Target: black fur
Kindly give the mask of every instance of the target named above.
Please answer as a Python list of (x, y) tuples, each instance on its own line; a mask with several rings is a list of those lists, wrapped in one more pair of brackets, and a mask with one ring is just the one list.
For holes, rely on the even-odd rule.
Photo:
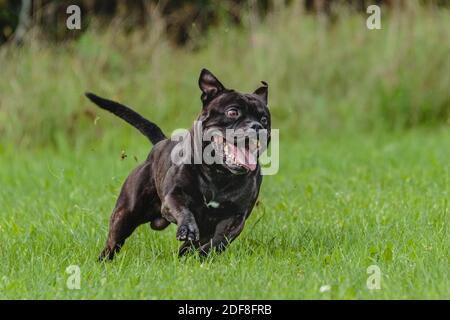
[(153, 145), (167, 138), (162, 131), (157, 125), (150, 121), (144, 118), (139, 114), (126, 106), (116, 102), (106, 99), (100, 97), (92, 93), (88, 93), (84, 94), (93, 102), (101, 108), (106, 110), (112, 113), (121, 118), (139, 130), (143, 134), (148, 138)]
[[(116, 102), (101, 98), (91, 93), (86, 93), (88, 98), (102, 108), (109, 111), (123, 119), (141, 131), (154, 145), (146, 160), (130, 173), (123, 185), (111, 217), (108, 238), (99, 259), (112, 259), (138, 225), (150, 222), (151, 229), (162, 230), (172, 222), (178, 225), (176, 238), (183, 242), (178, 253), (182, 255), (194, 249), (204, 256), (212, 250), (222, 251), (240, 234), (250, 213), (256, 202), (262, 180), (259, 164), (252, 166), (241, 166), (243, 163), (185, 164), (172, 163), (171, 153), (178, 142), (167, 139), (160, 128), (134, 111)], [(202, 92), (201, 98), (203, 106), (198, 119), (202, 121), (203, 129), (214, 127), (223, 132), (227, 129), (246, 129), (253, 128), (266, 129), (270, 138), (270, 113), (267, 107), (267, 97), (268, 87), (266, 83), (251, 94), (244, 94), (225, 88), (214, 75), (204, 68), (200, 74), (199, 85)], [(230, 108), (236, 112), (230, 113)]]

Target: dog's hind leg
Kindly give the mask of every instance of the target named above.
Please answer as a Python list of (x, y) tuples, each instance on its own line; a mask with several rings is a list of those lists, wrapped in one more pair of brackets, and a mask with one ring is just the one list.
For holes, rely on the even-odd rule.
[(150, 181), (148, 166), (146, 163), (138, 167), (129, 175), (124, 184), (109, 222), (109, 232), (105, 247), (99, 256), (99, 260), (112, 260), (114, 256), (121, 248), (126, 240), (138, 226), (147, 222), (151, 221), (160, 206), (156, 193)]
[(137, 215), (128, 209), (121, 207), (117, 207), (114, 211), (110, 219), (109, 232), (105, 247), (99, 256), (99, 260), (102, 261), (106, 259), (108, 260), (112, 260), (115, 254), (119, 252), (125, 241), (139, 225), (148, 222), (142, 219), (142, 217)]

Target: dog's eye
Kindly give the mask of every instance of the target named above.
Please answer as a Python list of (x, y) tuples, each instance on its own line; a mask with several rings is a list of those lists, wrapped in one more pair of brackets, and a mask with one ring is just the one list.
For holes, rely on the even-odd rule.
[(240, 113), (238, 109), (236, 108), (231, 108), (226, 111), (226, 113), (227, 117), (231, 118), (235, 118), (239, 117)]
[(267, 117), (263, 116), (260, 121), (263, 126), (264, 124), (264, 126), (268, 124), (268, 120)]

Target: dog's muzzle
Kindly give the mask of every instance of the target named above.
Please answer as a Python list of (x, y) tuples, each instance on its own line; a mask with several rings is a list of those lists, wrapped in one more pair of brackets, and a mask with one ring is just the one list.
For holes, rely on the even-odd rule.
[(212, 143), (215, 151), (222, 155), (223, 165), (229, 169), (233, 173), (240, 174), (256, 170), (259, 156), (265, 149), (258, 137), (261, 135), (256, 133), (256, 131), (252, 130), (249, 135), (249, 131), (234, 135), (228, 135), (224, 136), (220, 134), (213, 135)]

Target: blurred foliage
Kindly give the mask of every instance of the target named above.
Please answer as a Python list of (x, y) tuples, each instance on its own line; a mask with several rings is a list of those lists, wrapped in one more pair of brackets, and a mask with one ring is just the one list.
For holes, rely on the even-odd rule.
[(189, 46), (175, 47), (167, 35), (164, 20), (155, 17), (140, 29), (125, 30), (121, 19), (106, 26), (93, 19), (89, 28), (75, 40), (57, 45), (40, 39), (40, 28), (33, 28), (22, 46), (5, 45), (0, 48), (0, 63), (2, 75), (0, 79), (0, 150), (2, 141), (13, 141), (17, 146), (29, 147), (67, 143), (88, 147), (93, 139), (103, 139), (105, 144), (126, 144), (132, 139), (139, 139), (139, 134), (116, 118), (94, 107), (82, 94), (88, 90), (126, 103), (162, 126), (167, 133), (176, 128), (189, 127), (200, 110), (199, 90), (197, 80), (200, 69), (206, 67), (212, 70), (226, 86), (247, 92), (255, 89), (261, 79), (269, 82), (269, 98), (275, 128), (281, 128), (281, 139), (296, 139), (306, 132), (317, 133), (361, 132), (402, 130), (419, 126), (448, 126), (450, 114), (450, 36), (450, 13), (448, 9), (435, 10), (416, 1), (409, 1), (403, 9), (382, 13), (382, 30), (368, 30), (365, 25), (367, 15), (358, 14), (347, 8), (336, 9), (340, 19), (335, 21), (305, 12), (304, 6), (298, 3), (275, 7), (263, 20), (252, 10), (243, 11), (240, 26), (226, 19), (209, 29), (205, 35), (193, 37), (191, 41), (197, 50), (192, 51)]
[[(179, 1), (167, 0), (163, 1), (157, 0), (135, 0), (131, 1), (119, 0), (34, 0), (30, 14), (34, 26), (39, 26), (42, 31), (41, 35), (54, 41), (66, 40), (78, 36), (86, 30), (91, 20), (95, 18), (104, 25), (108, 25), (113, 20), (120, 20), (125, 31), (141, 28), (151, 23), (156, 18), (163, 19), (165, 26), (165, 30), (170, 38), (177, 44), (184, 44), (190, 37), (191, 32), (204, 32), (207, 28), (216, 24), (224, 16), (238, 23), (240, 19), (241, 11), (250, 6), (261, 13), (266, 12), (268, 7), (269, 0), (257, 1), (249, 1), (233, 0), (229, 1), (207, 0), (195, 0)], [(2, 40), (4, 41), (9, 38), (19, 22), (20, 1), (8, 0), (0, 0), (0, 15), (5, 17), (0, 22), (0, 30), (2, 30)], [(73, 3), (81, 8), (84, 28), (78, 32), (74, 32), (64, 27), (67, 17), (66, 8)], [(153, 14), (157, 9), (158, 17)]]
[(0, 0), (0, 44), (4, 43), (5, 41), (11, 37), (18, 24), (20, 7), (20, 1), (16, 1)]
[[(250, 10), (260, 17), (264, 17), (270, 12), (281, 6), (292, 3), (298, 3), (298, 1), (288, 0), (229, 0), (225, 1), (215, 0), (121, 0), (27, 0), (32, 2), (32, 9), (29, 14), (33, 25), (41, 28), (41, 35), (54, 41), (61, 41), (77, 37), (86, 30), (92, 18), (99, 19), (106, 25), (110, 23), (112, 19), (120, 19), (125, 30), (129, 31), (151, 23), (156, 18), (163, 20), (168, 37), (176, 44), (185, 44), (194, 36), (206, 32), (209, 27), (217, 25), (226, 19), (236, 24), (241, 24), (243, 16)], [(305, 0), (301, 2), (305, 10), (312, 13), (323, 13), (333, 18), (337, 17), (333, 9), (344, 5), (352, 9), (365, 13), (367, 6), (371, 4), (378, 4), (393, 8), (406, 6), (407, 0)], [(14, 0), (0, 0), (0, 44), (4, 42), (11, 37), (19, 22), (18, 18), (22, 1)], [(78, 32), (71, 31), (64, 27), (67, 18), (66, 9), (71, 4), (77, 4), (82, 10), (83, 29)], [(421, 3), (431, 6), (446, 6), (450, 4), (448, 0), (422, 0)], [(154, 13), (156, 9), (159, 14), (157, 18)]]

